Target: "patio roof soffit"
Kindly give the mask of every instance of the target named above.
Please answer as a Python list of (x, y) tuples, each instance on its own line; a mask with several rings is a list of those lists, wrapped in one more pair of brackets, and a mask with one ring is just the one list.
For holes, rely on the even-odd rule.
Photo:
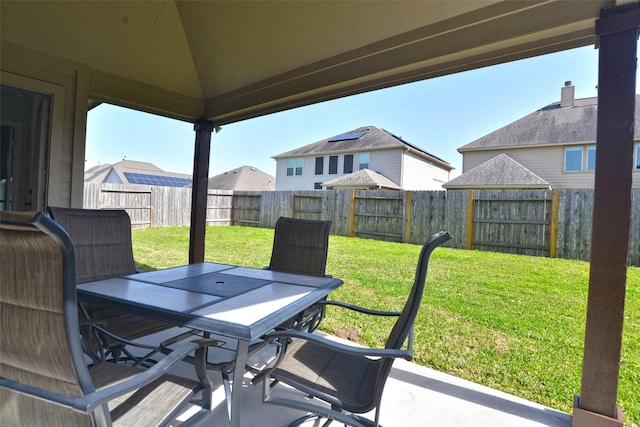
[(3, 41), (84, 65), (90, 70), (89, 89), (92, 102), (107, 102), (191, 122), (204, 117), (220, 125), (321, 101), (594, 43), (594, 27), (601, 8), (615, 5), (615, 0), (559, 1), (507, 1), (351, 2), (276, 2), (192, 1), (132, 2), (126, 1), (86, 2), (42, 1), (22, 2), (6, 0), (1, 3)]
[[(539, 8), (517, 9), (515, 4), (499, 4), (389, 38), (252, 84), (243, 88), (209, 98), (205, 105), (207, 117), (214, 122), (222, 124), (296, 107), (392, 86), (426, 79), (573, 48), (595, 44), (594, 23), (603, 2), (582, 3), (579, 8), (575, 2), (559, 3), (551, 2)], [(514, 9), (496, 14), (498, 7), (508, 7)], [(487, 14), (481, 19), (477, 19), (480, 12)]]

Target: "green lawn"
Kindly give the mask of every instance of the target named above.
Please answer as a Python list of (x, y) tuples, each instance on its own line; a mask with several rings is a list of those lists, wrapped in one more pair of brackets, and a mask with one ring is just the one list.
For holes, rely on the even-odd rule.
[[(579, 393), (589, 268), (586, 262), (439, 248), (432, 255), (423, 304), (415, 325), (414, 362), (571, 413), (573, 394)], [(345, 284), (332, 294), (332, 298), (372, 308), (388, 310), (400, 309), (412, 284), (420, 246), (335, 236), (331, 236), (327, 272), (344, 280)], [(627, 426), (640, 426), (640, 268), (629, 268), (618, 403), (623, 409)], [(274, 230), (245, 227), (207, 227), (206, 261), (260, 267), (268, 265)], [(188, 263), (189, 229), (184, 227), (138, 229), (133, 231), (134, 253), (139, 267), (150, 270)], [(322, 329), (327, 332), (354, 338), (368, 346), (380, 346), (388, 332), (388, 324), (372, 323), (364, 316), (331, 307)]]

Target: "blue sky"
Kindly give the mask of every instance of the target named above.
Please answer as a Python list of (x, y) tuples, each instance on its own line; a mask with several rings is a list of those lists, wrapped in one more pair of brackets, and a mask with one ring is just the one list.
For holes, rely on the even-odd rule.
[[(559, 99), (561, 88), (568, 79), (574, 83), (576, 98), (596, 96), (598, 51), (590, 46), (385, 89), (308, 106), (224, 126), (219, 133), (212, 134), (212, 151), (210, 163), (210, 176), (244, 165), (254, 166), (275, 176), (276, 162), (271, 157), (286, 151), (363, 126), (371, 125), (383, 128), (455, 166), (452, 177), (461, 174), (462, 158), (457, 148)], [(103, 104), (88, 113), (86, 163), (87, 168), (100, 164), (117, 162), (124, 159), (150, 162), (169, 172), (192, 173), (194, 134), (192, 124)]]

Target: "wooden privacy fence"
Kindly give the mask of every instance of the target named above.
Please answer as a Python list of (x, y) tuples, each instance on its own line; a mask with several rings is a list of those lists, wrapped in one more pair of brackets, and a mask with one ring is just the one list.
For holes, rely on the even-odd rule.
[(466, 248), (483, 250), (512, 252), (537, 256), (548, 256), (555, 257), (557, 253), (557, 244), (559, 196), (559, 189), (552, 192), (542, 190), (534, 191), (504, 191), (479, 191), (467, 193)]
[[(261, 192), (209, 190), (207, 205), (207, 225), (237, 225), (273, 228), (278, 217), (283, 216), (312, 219), (328, 219), (332, 221), (331, 234), (421, 244), (439, 230), (448, 230), (453, 238), (447, 243), (450, 247), (585, 260), (590, 257), (593, 191), (589, 189), (563, 189), (559, 190), (455, 190), (441, 191), (345, 190), (277, 191)], [(166, 226), (186, 226), (190, 223), (191, 189), (168, 187), (85, 183), (84, 207), (98, 209), (124, 208), (130, 213), (133, 227)], [(629, 264), (640, 267), (640, 190), (635, 189), (633, 195)]]

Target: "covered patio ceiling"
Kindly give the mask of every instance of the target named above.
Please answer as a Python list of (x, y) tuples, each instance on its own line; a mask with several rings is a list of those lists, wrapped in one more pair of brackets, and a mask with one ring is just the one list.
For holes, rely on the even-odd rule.
[(28, 1), (2, 0), (2, 39), (26, 47), (88, 65), (91, 72), (89, 92), (92, 102), (107, 102), (191, 122), (205, 118), (217, 126), (294, 107), (366, 91), (576, 47), (594, 44), (594, 26), (601, 9), (617, 4), (614, 0), (544, 1), (302, 1)]

